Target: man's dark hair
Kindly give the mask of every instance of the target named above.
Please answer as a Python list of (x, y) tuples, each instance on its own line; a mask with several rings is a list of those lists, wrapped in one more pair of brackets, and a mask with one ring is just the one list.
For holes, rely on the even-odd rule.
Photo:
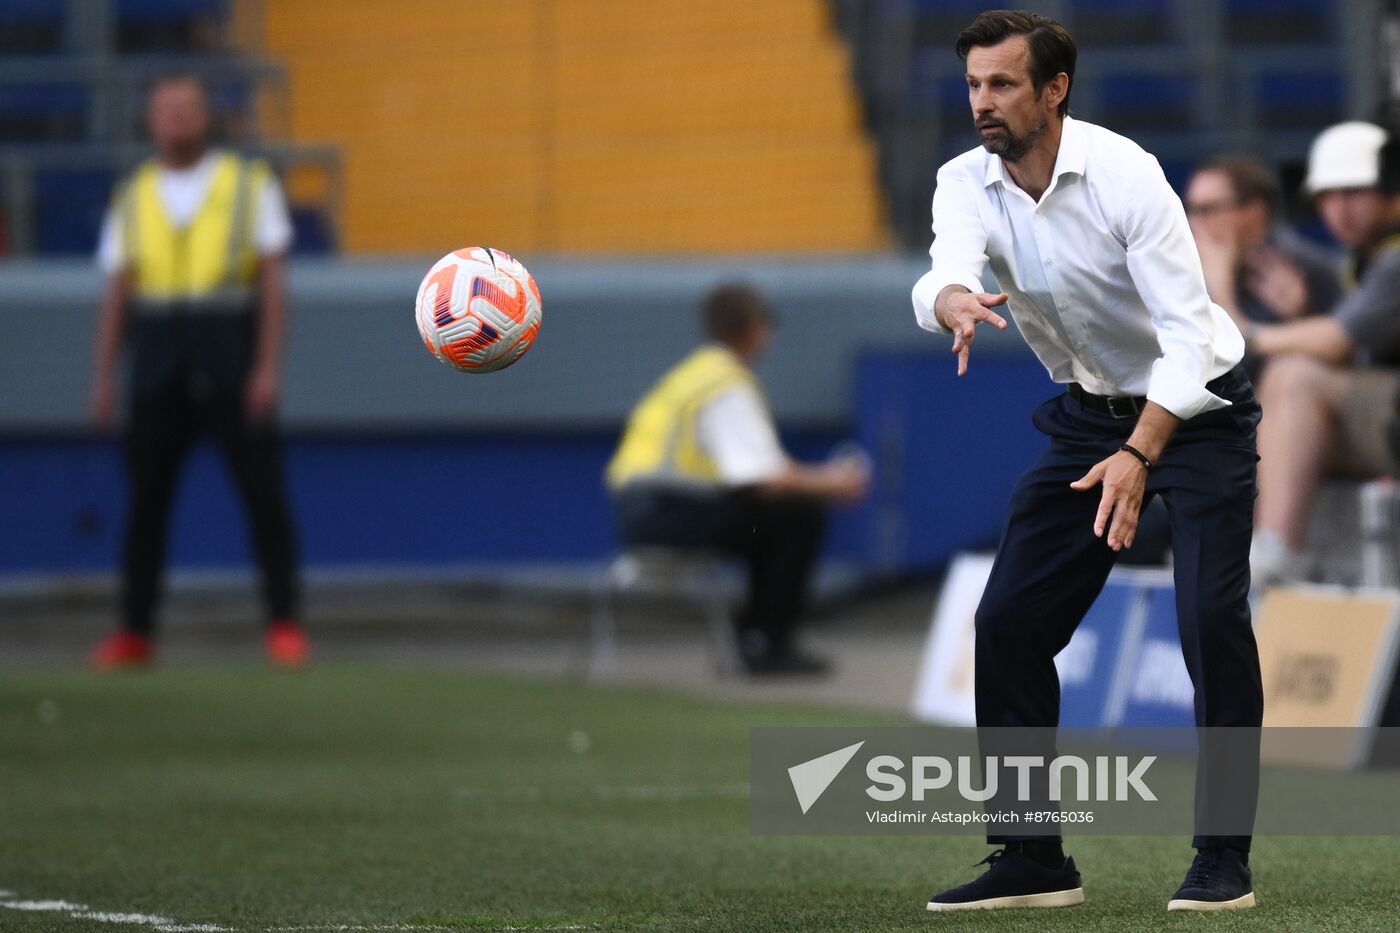
[(974, 47), (995, 46), (1012, 36), (1021, 35), (1027, 38), (1030, 76), (1037, 93), (1054, 77), (1063, 72), (1069, 80), (1065, 96), (1058, 106), (1059, 117), (1068, 115), (1070, 96), (1077, 58), (1077, 49), (1071, 36), (1058, 22), (1037, 13), (1027, 11), (993, 10), (980, 13), (957, 37), (955, 49), (960, 60), (965, 62), (969, 51)]
[(1208, 158), (1196, 168), (1195, 174), (1211, 171), (1219, 172), (1228, 178), (1238, 205), (1243, 206), (1256, 202), (1265, 204), (1272, 216), (1280, 204), (1280, 186), (1273, 172), (1258, 158), (1247, 154), (1227, 153)]
[(728, 283), (716, 287), (703, 300), (701, 308), (702, 327), (707, 338), (732, 346), (740, 344), (757, 324), (772, 324), (774, 316), (769, 304), (756, 289), (741, 283)]

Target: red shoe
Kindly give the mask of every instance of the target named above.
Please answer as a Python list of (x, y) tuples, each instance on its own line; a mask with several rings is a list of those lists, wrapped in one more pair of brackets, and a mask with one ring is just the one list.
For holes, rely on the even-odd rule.
[(146, 667), (153, 661), (154, 651), (151, 639), (147, 636), (141, 634), (123, 630), (108, 637), (93, 650), (89, 658), (90, 667), (96, 671), (112, 671)]
[(294, 621), (277, 621), (268, 626), (266, 637), (266, 648), (269, 662), (275, 667), (286, 669), (293, 669), (304, 667), (309, 661), (310, 650), (308, 641), (303, 631)]

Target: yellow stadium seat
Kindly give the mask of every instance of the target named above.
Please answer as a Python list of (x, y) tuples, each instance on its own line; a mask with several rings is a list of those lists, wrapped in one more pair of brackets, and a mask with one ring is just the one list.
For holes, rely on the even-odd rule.
[(349, 252), (437, 253), (473, 242), (521, 253), (627, 254), (852, 251), (887, 246), (873, 144), (865, 132), (844, 46), (831, 25), (825, 0), (558, 0), (526, 3), (408, 2), (282, 0), (262, 5), (266, 50), (290, 68), (292, 136), (298, 141), (335, 143), (346, 164), (342, 240)]

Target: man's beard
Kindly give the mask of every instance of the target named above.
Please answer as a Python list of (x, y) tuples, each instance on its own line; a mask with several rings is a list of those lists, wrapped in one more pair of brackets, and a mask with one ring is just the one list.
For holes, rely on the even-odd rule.
[(1028, 154), (1047, 129), (1047, 121), (1042, 117), (1035, 127), (1022, 136), (1017, 136), (1003, 123), (985, 124), (1001, 127), (1001, 135), (983, 139), (983, 146), (989, 152), (999, 156), (1006, 162), (1015, 163)]

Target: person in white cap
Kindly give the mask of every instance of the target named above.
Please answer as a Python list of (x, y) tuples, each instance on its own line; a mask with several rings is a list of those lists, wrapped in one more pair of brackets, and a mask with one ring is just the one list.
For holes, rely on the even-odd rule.
[(1388, 160), (1387, 131), (1367, 122), (1347, 122), (1330, 127), (1318, 136), (1310, 149), (1305, 187), (1332, 236), (1350, 252), (1350, 291), (1328, 314), (1280, 324), (1253, 324), (1243, 329), (1250, 352), (1271, 359), (1258, 388), (1261, 403), (1269, 414), (1258, 429), (1259, 489), (1250, 567), (1256, 586), (1306, 576), (1307, 566), (1302, 550), (1313, 498), (1324, 475), (1369, 479), (1397, 473), (1397, 462), (1388, 439), (1400, 382), (1400, 194), (1384, 167)]

